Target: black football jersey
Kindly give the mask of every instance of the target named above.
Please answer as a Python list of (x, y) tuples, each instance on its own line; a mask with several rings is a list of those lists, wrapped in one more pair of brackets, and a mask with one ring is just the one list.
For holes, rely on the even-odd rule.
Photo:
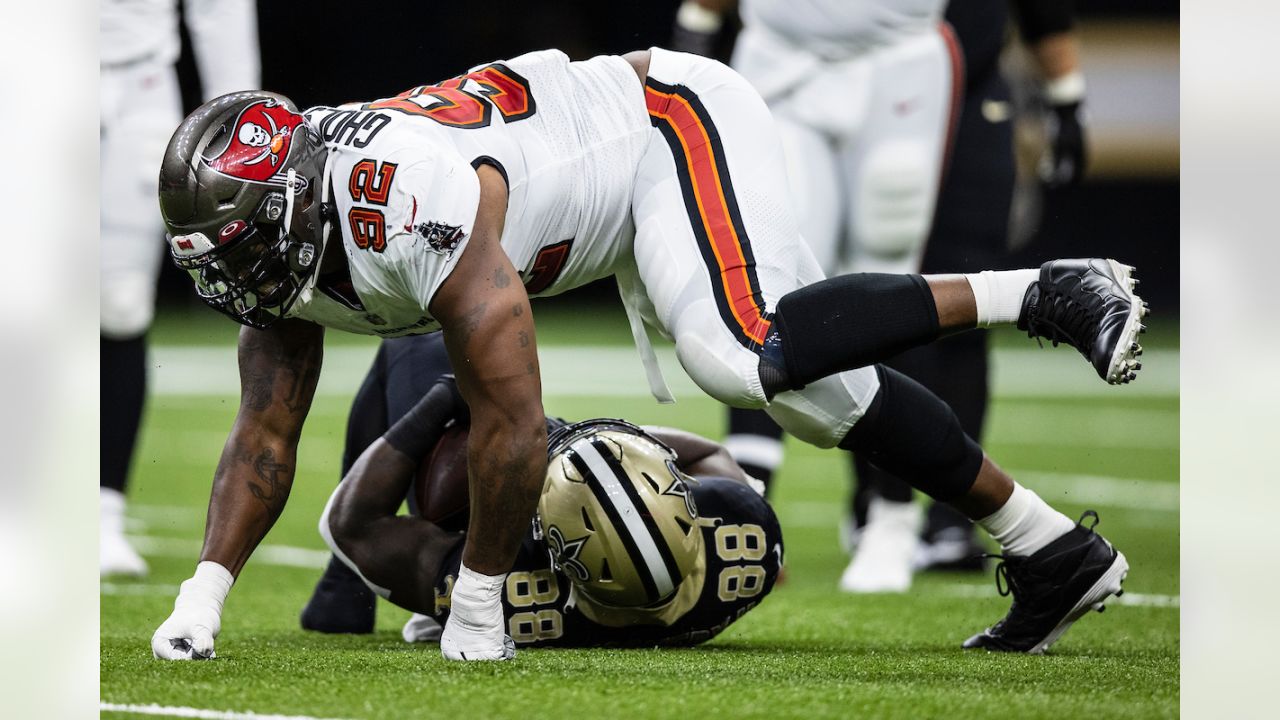
[[(637, 625), (611, 627), (594, 622), (570, 605), (570, 580), (552, 567), (545, 544), (530, 532), (524, 539), (501, 596), (508, 633), (519, 646), (585, 647), (590, 646), (649, 647), (664, 645), (695, 645), (714, 637), (755, 606), (772, 590), (783, 563), (783, 538), (775, 514), (765, 500), (744, 483), (722, 478), (701, 478), (690, 484), (700, 520), (707, 571), (701, 593), (693, 606), (669, 626)], [(443, 624), (448, 616), (450, 594), (460, 568), (462, 543), (448, 557), (436, 584), (435, 617)]]

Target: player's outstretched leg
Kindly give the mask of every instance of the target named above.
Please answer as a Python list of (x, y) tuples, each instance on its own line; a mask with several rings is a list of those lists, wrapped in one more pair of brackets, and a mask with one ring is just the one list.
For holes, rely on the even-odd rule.
[(1131, 382), (1141, 368), (1137, 335), (1146, 330), (1140, 321), (1147, 313), (1147, 305), (1132, 291), (1136, 285), (1132, 267), (1108, 259), (1052, 260), (1037, 270), (992, 271), (956, 276), (854, 274), (835, 277), (794, 290), (781, 298), (761, 355), (760, 378), (768, 398), (783, 390), (798, 389), (822, 377), (884, 361), (902, 351), (932, 341), (949, 332), (1014, 323), (1032, 336), (1077, 347), (1105, 381), (1115, 384)]

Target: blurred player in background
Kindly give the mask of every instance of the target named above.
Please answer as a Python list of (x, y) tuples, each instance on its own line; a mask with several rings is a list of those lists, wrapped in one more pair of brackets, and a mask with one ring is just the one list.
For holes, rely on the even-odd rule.
[[(572, 424), (551, 417), (548, 421), (550, 464), (536, 522), (525, 538), (501, 594), (507, 632), (517, 645), (685, 645), (707, 641), (758, 603), (772, 588), (782, 563), (782, 532), (771, 509), (720, 445), (699, 436), (667, 428), (639, 428), (620, 421), (590, 420)], [(328, 503), (319, 530), (341, 561), (391, 602), (417, 613), (402, 632), (407, 641), (438, 641), (458, 574), (467, 507), (465, 440), (437, 444), (448, 427), (467, 423), (467, 409), (451, 376), (442, 336), (436, 334), (386, 341), (380, 353), (393, 352), (405, 366), (435, 370), (417, 374), (433, 385), (421, 400), (364, 449)], [(385, 423), (384, 394), (373, 374), (354, 402), (349, 425)], [(410, 498), (410, 516), (396, 515), (407, 493)], [(423, 501), (442, 504), (423, 509)]]
[[(163, 225), (156, 209), (157, 170), (168, 139), (183, 116), (175, 64), (180, 52), (177, 0), (102, 0), (100, 22), (100, 166), (101, 241), (100, 266), (101, 387), (100, 574), (144, 575), (148, 567), (124, 537), (125, 491), (146, 393), (146, 333), (153, 318), (156, 287), (163, 247)], [(184, 12), (206, 100), (239, 88), (259, 86), (257, 22), (253, 0), (184, 0)]]
[[(981, 2), (950, 2), (945, 16), (959, 37), (967, 68), (965, 96), (949, 168), (944, 178), (921, 272), (971, 272), (1008, 266), (1011, 212), (1016, 177), (1013, 128), (1014, 105), (999, 63), (1011, 6), (1019, 30), (1040, 75), (1049, 144), (1037, 170), (1040, 181), (1051, 190), (1079, 184), (1085, 170), (1086, 151), (1083, 115), (1084, 84), (1072, 11), (1074, 3), (1064, 0), (988, 0)], [(909, 485), (858, 456), (857, 485), (846, 527), (864, 526), (847, 579), (867, 578), (869, 588), (888, 591), (906, 590), (913, 569), (984, 570), (984, 547), (978, 542), (972, 522), (943, 503), (931, 503), (917, 549), (918, 511)], [(911, 349), (887, 364), (921, 382), (951, 405), (969, 435), (981, 438), (988, 401), (988, 331), (952, 336), (930, 346)]]
[[(941, 22), (942, 2), (925, 0), (866, 2), (745, 0), (732, 64), (759, 88), (777, 119), (787, 155), (791, 194), (804, 236), (829, 274), (852, 271), (943, 272), (998, 267), (1005, 250), (1013, 169), (1007, 89), (991, 87), (1004, 26), (1005, 2), (955, 3), (946, 18), (957, 15), (964, 59), (949, 26)], [(920, 513), (908, 488), (862, 458), (854, 459), (862, 489), (884, 484), (884, 492), (861, 491), (854, 494), (862, 531), (843, 534), (859, 550), (841, 578), (839, 587), (850, 592), (905, 591), (910, 585)], [(1057, 183), (1077, 177), (1083, 163), (1075, 90), (1082, 90), (1072, 42), (1062, 42), (1064, 4), (1027, 0), (1023, 16), (1039, 34), (1030, 34), (1059, 106), (1054, 161), (1049, 170)], [(987, 399), (985, 332), (960, 336), (895, 359), (890, 365), (929, 386), (956, 409), (968, 434), (979, 438)], [(768, 480), (782, 461), (781, 429), (761, 412), (733, 409), (726, 446), (753, 474)], [(709, 53), (723, 47), (724, 17), (735, 0), (685, 0), (678, 13), (673, 43), (692, 51)], [(975, 547), (969, 521), (939, 504), (926, 531), (939, 544), (927, 562), (953, 562), (972, 555)], [(1004, 131), (981, 133), (979, 107)], [(940, 181), (945, 196), (934, 209)]]

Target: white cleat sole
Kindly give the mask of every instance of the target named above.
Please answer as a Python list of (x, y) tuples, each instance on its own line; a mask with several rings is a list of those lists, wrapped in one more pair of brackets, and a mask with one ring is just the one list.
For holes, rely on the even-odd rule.
[(1109, 258), (1107, 262), (1119, 284), (1120, 290), (1130, 303), (1130, 311), (1120, 338), (1116, 345), (1109, 363), (1106, 381), (1110, 384), (1126, 384), (1134, 380), (1142, 366), (1137, 357), (1142, 354), (1142, 348), (1136, 338), (1147, 330), (1142, 321), (1149, 312), (1148, 306), (1134, 291), (1137, 281), (1134, 275), (1135, 268), (1118, 262)]
[(1063, 619), (1044, 639), (1028, 650), (1028, 654), (1041, 655), (1047, 650), (1078, 620), (1091, 610), (1102, 612), (1105, 608), (1105, 600), (1109, 597), (1123, 594), (1122, 584), (1130, 568), (1124, 555), (1117, 551), (1116, 557), (1108, 569)]

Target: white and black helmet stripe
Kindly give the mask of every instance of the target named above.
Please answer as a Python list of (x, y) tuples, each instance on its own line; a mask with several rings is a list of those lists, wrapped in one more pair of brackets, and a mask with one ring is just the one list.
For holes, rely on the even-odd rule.
[(656, 602), (669, 597), (674, 591), (679, 578), (678, 571), (663, 538), (649, 514), (645, 512), (622, 468), (600, 439), (583, 438), (571, 446), (572, 461), (587, 482), (593, 493), (616, 527), (651, 601)]

